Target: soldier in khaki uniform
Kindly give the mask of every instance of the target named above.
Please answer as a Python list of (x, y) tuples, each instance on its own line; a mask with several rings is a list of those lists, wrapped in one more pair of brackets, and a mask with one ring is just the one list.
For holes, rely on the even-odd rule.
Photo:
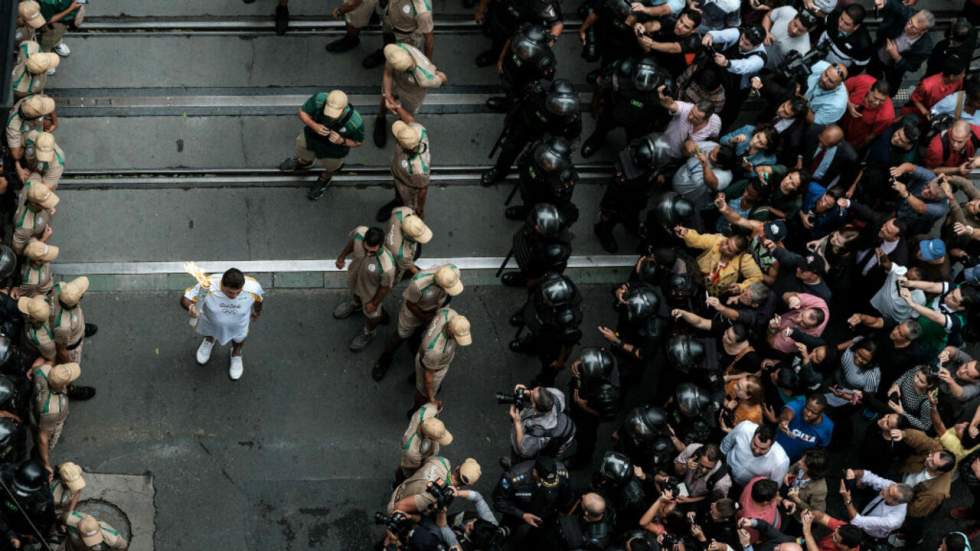
[(465, 488), (474, 486), (478, 481), (482, 473), (479, 463), (474, 458), (468, 458), (459, 466), (453, 469), (448, 459), (437, 455), (430, 458), (411, 476), (396, 487), (387, 506), (387, 513), (391, 514), (396, 510), (408, 514), (419, 514), (428, 512), (436, 503), (434, 497), (426, 491), (429, 484), (440, 484), (449, 485), (455, 488), (458, 496), (462, 496), (461, 492), (466, 492)]
[(390, 366), (394, 354), (403, 342), (413, 336), (418, 331), (430, 323), (438, 309), (446, 305), (451, 297), (458, 296), (464, 289), (459, 270), (455, 265), (447, 264), (418, 272), (411, 280), (403, 293), (403, 301), (399, 311), (396, 331), (391, 334), (387, 341), (383, 352), (372, 369), (372, 376), (377, 382), (382, 379)]
[(451, 308), (445, 307), (438, 310), (430, 323), (423, 337), (421, 345), (416, 355), (415, 365), (416, 369), (416, 390), (414, 406), (409, 410), (409, 416), (424, 403), (430, 402), (442, 407), (442, 401), (435, 398), (454, 358), (458, 346), (465, 347), (471, 345), (472, 341), (470, 324), (467, 318), (459, 314)]
[(12, 237), (11, 246), (17, 255), (23, 255), (27, 245), (32, 239), (47, 243), (53, 233), (51, 223), (60, 199), (46, 186), (41, 183), (38, 175), (33, 174), (25, 183), (22, 193), (24, 198), (17, 210), (14, 217), (14, 232)]
[(33, 402), (33, 419), (35, 426), (35, 440), (39, 457), (46, 470), (53, 473), (50, 461), (50, 453), (55, 447), (59, 440), (69, 412), (69, 398), (67, 392), (68, 386), (81, 375), (80, 367), (74, 363), (54, 365), (43, 364), (33, 370), (34, 395)]
[(396, 111), (399, 107), (414, 116), (421, 107), (428, 89), (440, 87), (448, 81), (448, 77), (435, 66), (420, 50), (408, 44), (399, 43), (386, 45), (384, 49), (385, 64), (379, 110), (373, 133), (375, 144), (379, 147), (386, 146), (388, 129), (386, 115), (389, 108)]
[(363, 226), (359, 226), (351, 232), (349, 241), (336, 260), (337, 269), (343, 269), (347, 257), (351, 256), (351, 263), (347, 270), (350, 295), (342, 299), (333, 312), (335, 319), (345, 319), (361, 308), (366, 319), (364, 328), (351, 341), (349, 349), (356, 352), (364, 349), (374, 337), (377, 326), (381, 324), (384, 318), (383, 301), (395, 284), (396, 267), (394, 257), (384, 244), (384, 233), (380, 228)]
[[(386, 6), (382, 20), (382, 36), (384, 45), (399, 42), (405, 42), (425, 51), (427, 56), (431, 57), (434, 40), (434, 25), (431, 2), (427, 0), (389, 0)], [(359, 45), (359, 31), (368, 24), (377, 7), (377, 0), (344, 0), (341, 6), (333, 10), (332, 14), (336, 19), (344, 16), (347, 23), (345, 36), (327, 45), (326, 50), (335, 53), (345, 52)], [(376, 50), (367, 56), (362, 63), (364, 67), (370, 69), (381, 65), (384, 60), (381, 50)]]
[[(53, 132), (57, 126), (56, 106), (54, 100), (48, 96), (41, 94), (34, 94), (25, 97), (16, 102), (9, 112), (6, 123), (6, 139), (11, 155), (17, 162), (18, 172), (26, 169), (21, 161), (24, 155), (24, 136), (32, 130)], [(45, 118), (50, 116), (52, 123), (45, 129)]]
[(393, 199), (378, 210), (376, 218), (380, 223), (389, 219), (391, 212), (395, 207), (402, 206), (410, 207), (420, 217), (424, 219), (424, 210), (431, 171), (431, 157), (427, 130), (420, 124), (416, 122), (413, 116), (402, 108), (397, 112), (401, 118), (392, 125), (392, 131), (397, 143), (392, 159), (391, 170), (394, 182), (395, 195)]
[(81, 492), (86, 486), (82, 469), (76, 464), (72, 462), (64, 462), (58, 466), (55, 477), (51, 481), (50, 486), (55, 508), (56, 515), (61, 518), (76, 508), (81, 496)]
[(439, 408), (434, 404), (425, 404), (412, 416), (408, 427), (403, 435), (399, 468), (395, 472), (396, 484), (400, 483), (415, 473), (428, 458), (437, 455), (442, 447), (450, 445), (453, 440), (453, 436), (446, 428), (443, 422), (435, 417), (439, 412)]
[(415, 259), (419, 252), (422, 245), (429, 243), (433, 235), (431, 230), (417, 214), (409, 207), (398, 207), (393, 210), (388, 222), (385, 245), (388, 250), (392, 252), (396, 265), (396, 282), (401, 281), (406, 274), (413, 275), (419, 272), (419, 268), (415, 264)]
[(38, 296), (33, 298), (23, 297), (19, 298), (17, 303), (19, 311), (25, 315), (24, 337), (22, 341), (25, 347), (36, 354), (41, 361), (55, 362), (56, 353), (53, 332), (50, 326), (50, 318), (51, 310), (49, 304), (43, 296)]
[(98, 328), (93, 324), (86, 323), (84, 313), (79, 303), (89, 287), (89, 279), (83, 276), (67, 282), (61, 282), (55, 285), (52, 295), (52, 317), (51, 326), (54, 336), (57, 361), (64, 362), (81, 363), (84, 339), (92, 336), (96, 333)]
[(117, 530), (107, 523), (98, 520), (88, 514), (73, 511), (64, 517), (67, 530), (66, 551), (92, 551), (106, 549), (128, 549), (128, 543)]
[(43, 93), (46, 85), (49, 70), (55, 69), (60, 64), (60, 58), (57, 54), (41, 52), (39, 43), (32, 41), (27, 41), (20, 44), (18, 48), (18, 55), (17, 62), (12, 73), (13, 91), (16, 100), (32, 94)]
[(53, 277), (50, 263), (58, 257), (59, 247), (31, 238), (24, 250), (24, 260), (21, 272), (21, 283), (17, 289), (20, 297), (46, 296), (54, 286)]
[(21, 1), (18, 7), (18, 15), (16, 23), (16, 28), (15, 43), (18, 45), (26, 41), (35, 41), (37, 30), (45, 25), (46, 21), (40, 10), (40, 5), (34, 0)]
[(49, 132), (40, 132), (33, 130), (25, 134), (25, 149), (24, 162), (25, 168), (40, 175), (40, 180), (53, 191), (56, 191), (65, 168), (65, 154), (56, 141), (54, 135)]

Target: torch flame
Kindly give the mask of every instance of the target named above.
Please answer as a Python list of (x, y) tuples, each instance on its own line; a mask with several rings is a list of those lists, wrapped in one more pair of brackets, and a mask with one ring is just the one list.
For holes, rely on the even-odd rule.
[(193, 262), (185, 262), (183, 265), (185, 272), (194, 277), (201, 286), (205, 288), (210, 288), (211, 283), (208, 275)]

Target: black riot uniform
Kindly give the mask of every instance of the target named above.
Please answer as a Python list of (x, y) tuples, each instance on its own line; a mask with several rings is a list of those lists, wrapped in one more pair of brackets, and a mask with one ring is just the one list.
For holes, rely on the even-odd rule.
[(654, 194), (653, 199), (653, 207), (648, 211), (643, 231), (645, 244), (651, 247), (656, 246), (676, 246), (683, 250), (683, 241), (675, 235), (674, 228), (679, 225), (686, 227), (700, 227), (700, 222), (694, 204), (673, 190)]
[(0, 477), (10, 493), (0, 490), (0, 508), (10, 530), (18, 535), (22, 540), (26, 537), (36, 538), (31, 522), (46, 539), (55, 528), (57, 521), (52, 494), (48, 483), (47, 472), (38, 461), (32, 459), (19, 464), (9, 464), (0, 465)]
[(578, 179), (578, 173), (572, 161), (572, 151), (570, 142), (562, 137), (546, 136), (528, 148), (518, 161), (519, 182), (518, 187), (523, 204), (508, 207), (505, 212), (506, 217), (513, 220), (524, 220), (533, 204), (548, 203), (556, 206), (566, 226), (570, 226), (578, 219), (579, 211), (572, 201), (573, 192)]
[(513, 256), (518, 266), (518, 271), (508, 271), (501, 276), (502, 283), (509, 286), (534, 286), (545, 275), (550, 272), (563, 273), (571, 253), (571, 237), (566, 230), (557, 208), (549, 204), (538, 204), (532, 209), (523, 227), (515, 233), (512, 242), (512, 248), (501, 269), (509, 262), (509, 258)]
[[(640, 384), (646, 365), (656, 354), (667, 327), (666, 312), (663, 312), (661, 295), (657, 289), (648, 285), (641, 284), (629, 286), (621, 301), (616, 299), (614, 306), (619, 315), (616, 332), (620, 341), (612, 347), (617, 359), (624, 390), (634, 388)], [(626, 345), (630, 345), (630, 352), (625, 351)]]
[(546, 27), (525, 22), (512, 37), (503, 56), (502, 71), (500, 77), (505, 96), (490, 97), (487, 101), (487, 106), (492, 110), (500, 112), (508, 110), (515, 100), (523, 96), (524, 92), (531, 83), (540, 80), (550, 80), (554, 78), (557, 67), (557, 59), (552, 49), (554, 40)]
[(669, 91), (673, 86), (673, 81), (668, 72), (660, 67), (652, 57), (622, 59), (609, 66), (597, 80), (596, 103), (596, 130), (584, 142), (582, 148), (582, 157), (590, 157), (605, 143), (606, 135), (613, 130), (620, 127), (624, 128), (628, 139), (633, 139), (647, 134), (667, 124), (670, 115), (660, 102), (658, 90), (659, 86), (666, 86)]
[(598, 468), (593, 474), (592, 485), (593, 490), (603, 496), (613, 507), (617, 513), (617, 524), (620, 531), (637, 525), (640, 518), (650, 505), (647, 499), (648, 492), (645, 484), (635, 476), (633, 464), (627, 456), (619, 452), (610, 450), (604, 454)]
[(547, 135), (564, 138), (570, 142), (576, 140), (580, 134), (582, 125), (579, 98), (572, 85), (568, 80), (558, 79), (552, 82), (541, 80), (535, 81), (526, 87), (523, 95), (506, 117), (503, 129), (489, 157), (493, 157), (499, 148), (500, 153), (493, 167), (482, 175), (481, 184), (487, 187), (505, 178), (508, 171), (513, 163), (529, 144)]
[(613, 235), (613, 230), (617, 224), (622, 223), (627, 230), (636, 235), (641, 235), (640, 215), (647, 203), (655, 167), (656, 157), (653, 140), (649, 137), (641, 137), (631, 141), (627, 148), (619, 153), (616, 164), (616, 173), (608, 184), (601, 200), (599, 217), (593, 228), (603, 248), (612, 255), (618, 251), (618, 245)]
[(516, 465), (502, 476), (493, 492), (493, 509), (503, 516), (502, 523), (511, 529), (512, 543), (530, 543), (545, 536), (541, 530), (535, 530), (523, 520), (523, 514), (529, 513), (538, 517), (542, 520), (541, 526), (548, 526), (556, 519), (560, 511), (568, 510), (575, 498), (568, 471), (561, 462), (549, 457), (541, 456), (534, 460), (522, 462)]
[(665, 548), (661, 547), (657, 539), (656, 535), (651, 533), (644, 529), (633, 529), (626, 533), (622, 537), (622, 541), (608, 548), (607, 551), (631, 551), (639, 548), (638, 543), (643, 542), (648, 546), (643, 549), (648, 549), (651, 551), (660, 551)]
[(640, 406), (628, 412), (621, 426), (617, 431), (617, 439), (615, 449), (628, 457), (633, 464), (639, 466), (647, 473), (655, 473), (661, 466), (668, 465), (676, 453), (669, 438), (668, 417), (667, 412), (659, 407), (649, 406)]
[(539, 358), (542, 368), (535, 382), (543, 386), (551, 386), (573, 348), (581, 339), (582, 333), (579, 327), (583, 318), (581, 307), (582, 296), (571, 279), (557, 272), (552, 272), (545, 275), (531, 291), (525, 305), (511, 319), (512, 323), (521, 329), (519, 336), (526, 327), (528, 333), (515, 339), (509, 344), (513, 352), (534, 354)]
[(583, 48), (582, 57), (591, 62), (600, 61), (602, 67), (606, 67), (619, 60), (636, 56), (643, 55), (643, 51), (639, 46), (634, 29), (626, 21), (632, 14), (630, 2), (626, 0), (600, 0), (590, 9), (590, 13), (586, 20), (589, 24), (586, 33), (586, 42)]
[(548, 544), (542, 548), (546, 551), (603, 551), (612, 543), (615, 530), (617, 515), (615, 509), (606, 500), (606, 506), (600, 518), (590, 518), (580, 506), (572, 515), (562, 516), (552, 528), (552, 536), (548, 538)]
[[(600, 422), (613, 420), (620, 410), (621, 400), (619, 373), (615, 356), (604, 348), (588, 347), (583, 349), (570, 368), (571, 376), (569, 395), (573, 397), (569, 413), (576, 425), (576, 437), (578, 444), (576, 453), (570, 464), (571, 468), (583, 468), (591, 465)], [(585, 407), (575, 399), (576, 394), (585, 403)]]
[(673, 394), (673, 400), (668, 414), (671, 421), (671, 425), (677, 432), (677, 436), (686, 442), (706, 442), (712, 437), (717, 428), (717, 419), (723, 397), (723, 392), (710, 392), (692, 383), (680, 383), (676, 388)]
[(523, 23), (528, 23), (543, 26), (550, 31), (563, 23), (563, 17), (560, 0), (489, 0), (489, 4), (485, 18), (484, 31), (491, 39), (491, 47), (477, 56), (476, 61), (477, 65), (483, 67), (495, 64), (508, 39), (512, 38)]

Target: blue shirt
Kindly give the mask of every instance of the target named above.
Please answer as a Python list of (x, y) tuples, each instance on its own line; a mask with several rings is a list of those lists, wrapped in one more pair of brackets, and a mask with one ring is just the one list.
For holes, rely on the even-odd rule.
[(822, 73), (831, 65), (823, 60), (814, 64), (807, 80), (807, 89), (805, 95), (811, 109), (814, 113), (814, 124), (821, 125), (826, 125), (835, 123), (842, 118), (846, 111), (848, 99), (848, 93), (844, 85), (840, 84), (832, 90), (824, 90), (819, 83)]
[[(948, 95), (935, 104), (931, 110), (931, 114), (935, 116), (946, 114), (955, 115), (957, 100), (960, 92), (955, 92)], [(965, 104), (961, 112), (960, 118), (969, 122), (974, 125), (980, 125), (980, 110), (972, 112), (968, 112)]]
[(788, 455), (791, 463), (798, 461), (808, 449), (823, 448), (829, 445), (833, 430), (833, 423), (827, 415), (822, 415), (819, 423), (815, 425), (810, 425), (803, 420), (803, 413), (806, 403), (806, 397), (800, 397), (786, 404), (786, 408), (791, 409), (795, 414), (789, 425), (790, 436), (781, 430), (777, 430), (776, 440)]

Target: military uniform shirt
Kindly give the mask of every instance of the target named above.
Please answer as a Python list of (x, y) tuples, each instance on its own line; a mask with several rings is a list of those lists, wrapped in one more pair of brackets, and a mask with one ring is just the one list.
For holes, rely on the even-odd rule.
[(422, 103), (429, 88), (436, 88), (442, 86), (442, 81), (437, 75), (437, 67), (416, 47), (403, 43), (399, 43), (396, 45), (406, 51), (414, 59), (415, 67), (405, 71), (392, 71), (393, 93), (406, 104), (409, 111), (415, 112)]
[(50, 211), (26, 203), (19, 206), (14, 217), (14, 233), (12, 239), (11, 246), (16, 254), (21, 255), (31, 238), (41, 238), (45, 230), (50, 224), (51, 216)]
[(20, 288), (21, 296), (33, 297), (39, 295), (47, 295), (51, 290), (53, 286), (53, 280), (50, 262), (43, 262), (39, 264), (32, 262), (26, 262), (22, 268), (21, 273), (22, 278)]
[[(69, 546), (69, 551), (88, 551), (89, 547), (82, 542), (78, 527), (83, 517), (79, 512), (73, 512), (65, 517), (65, 524), (67, 529)], [(111, 549), (126, 549), (128, 544), (121, 534), (110, 525), (100, 520), (99, 523), (104, 541), (107, 547)]]
[(54, 158), (49, 162), (42, 162), (37, 160), (34, 146), (39, 133), (36, 129), (26, 133), (24, 137), (25, 157), (29, 165), (33, 167), (33, 170), (42, 176), (41, 181), (55, 192), (64, 172), (65, 164), (65, 156), (63, 151), (59, 145), (55, 142), (54, 149)]
[(434, 404), (428, 403), (419, 408), (412, 417), (409, 425), (402, 438), (402, 449), (400, 463), (402, 469), (413, 471), (418, 468), (430, 457), (439, 454), (440, 447), (438, 443), (425, 439), (419, 432), (419, 428), (426, 419), (437, 417), (438, 409)]
[(38, 428), (45, 430), (52, 430), (60, 424), (64, 422), (68, 414), (68, 399), (65, 393), (57, 393), (51, 390), (48, 384), (48, 376), (52, 367), (51, 365), (42, 365), (41, 367), (34, 369), (34, 415)]
[(418, 354), (419, 360), (423, 368), (430, 370), (444, 370), (449, 367), (455, 355), (457, 345), (455, 339), (447, 336), (444, 329), (449, 320), (458, 315), (453, 309), (447, 307), (439, 310), (429, 325), (424, 336)]
[(219, 344), (224, 345), (233, 340), (240, 343), (247, 337), (250, 324), (253, 305), (263, 301), (263, 288), (254, 278), (246, 276), (242, 292), (234, 299), (227, 297), (221, 290), (221, 274), (210, 275), (210, 288), (205, 289), (199, 283), (193, 287), (185, 290), (184, 298), (196, 304), (198, 312), (198, 321), (196, 327), (197, 334), (215, 338)]
[(33, 130), (42, 131), (44, 117), (39, 117), (35, 119), (28, 119), (23, 117), (21, 113), (21, 107), (25, 101), (32, 96), (26, 96), (15, 103), (9, 112), (6, 122), (6, 136), (8, 146), (12, 148), (19, 148), (23, 146), (24, 135)]
[(439, 480), (446, 484), (450, 483), (451, 464), (448, 459), (440, 456), (433, 456), (427, 460), (420, 469), (397, 487), (393, 493), (387, 509), (389, 514), (393, 513), (395, 504), (406, 497), (413, 496), (417, 510), (426, 511), (435, 504), (435, 499), (426, 490), (429, 484)]
[(58, 283), (53, 290), (52, 304), (52, 322), (51, 326), (56, 344), (66, 347), (77, 345), (85, 335), (85, 319), (81, 306), (77, 305), (73, 308), (67, 308), (60, 302), (59, 298), (61, 291), (62, 283)]
[(385, 246), (392, 254), (399, 272), (409, 271), (414, 265), (414, 260), (417, 243), (408, 239), (402, 234), (401, 227), (402, 221), (409, 215), (414, 214), (414, 209), (407, 207), (398, 207), (393, 210), (388, 223), (388, 229), (386, 235)]
[(394, 32), (404, 35), (417, 35), (433, 33), (434, 25), (430, 0), (390, 0), (383, 20), (384, 26)]
[(421, 124), (414, 122), (409, 125), (418, 131), (421, 137), (418, 147), (413, 151), (406, 151), (401, 147), (396, 147), (393, 156), (391, 170), (396, 186), (403, 186), (416, 189), (424, 189), (429, 185), (431, 170), (431, 154), (429, 148), (429, 138), (426, 130)]
[[(428, 312), (434, 311), (443, 305), (448, 297), (448, 293), (435, 283), (435, 277), (436, 269), (420, 270), (412, 279), (403, 293), (403, 299), (408, 302), (411, 302), (417, 305), (419, 309)], [(458, 274), (459, 270), (456, 266), (450, 265)]]
[(364, 248), (364, 236), (368, 230), (367, 226), (358, 226), (350, 233), (350, 237), (354, 244), (354, 249), (350, 256), (351, 260), (350, 265), (347, 269), (347, 286), (362, 303), (369, 302), (382, 286), (390, 288), (395, 286), (395, 258), (383, 243), (375, 255), (369, 255)]
[(39, 326), (29, 322), (25, 325), (24, 333), (26, 346), (34, 350), (42, 357), (50, 361), (54, 360), (56, 352), (53, 333), (48, 322), (46, 321)]
[(40, 52), (40, 46), (37, 42), (31, 41), (27, 41), (21, 43), (18, 47), (18, 53), (17, 62), (12, 73), (13, 88), (16, 97), (43, 92), (46, 84), (47, 78), (46, 71), (36, 76), (27, 70), (27, 62), (30, 56), (36, 53)]

